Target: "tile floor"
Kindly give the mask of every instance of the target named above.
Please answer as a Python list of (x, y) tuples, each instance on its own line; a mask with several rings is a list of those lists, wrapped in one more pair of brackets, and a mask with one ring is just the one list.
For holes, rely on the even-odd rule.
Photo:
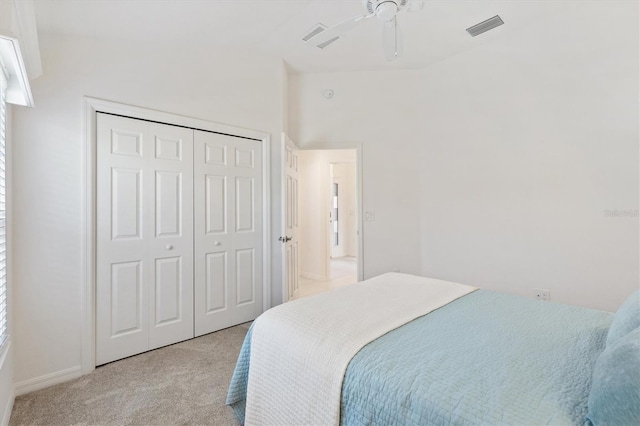
[(299, 279), (299, 287), (290, 300), (293, 300), (317, 294), (357, 282), (357, 265), (355, 257), (343, 257), (341, 258), (335, 258), (331, 260), (331, 280), (325, 281), (319, 281), (301, 277)]

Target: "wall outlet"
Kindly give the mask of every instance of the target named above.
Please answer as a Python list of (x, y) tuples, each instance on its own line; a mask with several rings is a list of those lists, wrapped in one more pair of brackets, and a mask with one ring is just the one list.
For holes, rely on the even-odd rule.
[(550, 301), (550, 290), (546, 289), (541, 289), (535, 288), (533, 289), (535, 298), (539, 300), (546, 301)]

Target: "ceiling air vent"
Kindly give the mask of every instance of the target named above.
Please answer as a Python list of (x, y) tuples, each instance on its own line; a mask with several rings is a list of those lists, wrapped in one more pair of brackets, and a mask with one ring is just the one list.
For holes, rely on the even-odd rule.
[(324, 25), (322, 24), (318, 24), (308, 32), (302, 39), (305, 43), (313, 37), (327, 29), (328, 28)]
[(485, 32), (495, 28), (504, 24), (504, 21), (497, 15), (466, 29), (469, 34), (474, 37)]
[(334, 42), (340, 38), (340, 36), (337, 36), (333, 38), (322, 43), (317, 45), (317, 47), (323, 49)]

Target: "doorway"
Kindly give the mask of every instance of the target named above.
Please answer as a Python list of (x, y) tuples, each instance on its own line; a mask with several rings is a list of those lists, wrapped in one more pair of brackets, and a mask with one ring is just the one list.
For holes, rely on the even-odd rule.
[(330, 227), (329, 244), (330, 248), (329, 265), (329, 279), (333, 281), (337, 280), (341, 283), (352, 283), (357, 281), (357, 246), (356, 199), (357, 190), (356, 181), (356, 162), (351, 162), (329, 163), (329, 173), (331, 181), (330, 190)]
[(298, 161), (299, 261), (299, 283), (298, 288), (291, 298), (295, 299), (319, 293), (354, 283), (361, 280), (362, 263), (359, 257), (361, 244), (360, 225), (360, 182), (359, 149), (341, 149), (339, 150), (298, 150)]

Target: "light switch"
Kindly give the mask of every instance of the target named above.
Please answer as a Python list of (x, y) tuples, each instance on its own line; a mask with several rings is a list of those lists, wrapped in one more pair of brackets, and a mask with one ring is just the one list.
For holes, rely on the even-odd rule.
[(375, 212), (373, 211), (365, 211), (364, 218), (365, 221), (375, 221)]

